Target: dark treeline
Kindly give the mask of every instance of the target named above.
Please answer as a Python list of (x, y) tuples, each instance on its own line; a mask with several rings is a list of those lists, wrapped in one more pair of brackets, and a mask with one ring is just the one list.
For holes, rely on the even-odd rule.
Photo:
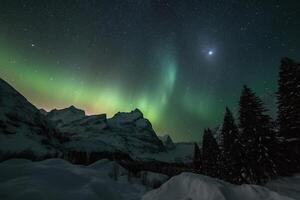
[(277, 97), (278, 115), (277, 120), (273, 120), (267, 113), (267, 110), (258, 96), (247, 86), (243, 87), (239, 102), (239, 111), (238, 120), (236, 120), (229, 108), (226, 108), (224, 119), (221, 131), (221, 139), (218, 145), (210, 129), (206, 129), (203, 135), (202, 146), (201, 151), (195, 143), (194, 165), (198, 172), (233, 183), (238, 184), (248, 183), (255, 184), (261, 184), (277, 176), (288, 176), (300, 171), (300, 64), (288, 58), (284, 58), (281, 62), (279, 76)]

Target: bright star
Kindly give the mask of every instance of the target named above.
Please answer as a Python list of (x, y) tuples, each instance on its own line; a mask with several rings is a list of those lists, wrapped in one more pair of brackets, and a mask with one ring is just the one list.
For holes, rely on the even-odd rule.
[(210, 55), (213, 55), (214, 52), (211, 50), (207, 53)]

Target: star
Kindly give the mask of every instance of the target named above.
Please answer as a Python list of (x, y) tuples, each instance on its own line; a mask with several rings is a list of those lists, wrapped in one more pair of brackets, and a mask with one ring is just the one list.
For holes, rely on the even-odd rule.
[(214, 53), (211, 49), (208, 53), (208, 55), (213, 55)]

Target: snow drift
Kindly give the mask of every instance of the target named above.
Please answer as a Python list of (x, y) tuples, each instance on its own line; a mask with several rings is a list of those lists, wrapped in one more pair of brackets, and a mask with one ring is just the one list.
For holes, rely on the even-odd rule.
[(292, 177), (284, 177), (273, 180), (267, 183), (265, 186), (271, 190), (275, 191), (282, 195), (291, 197), (292, 198), (296, 199), (300, 199), (300, 175), (296, 175)]
[(155, 190), (149, 192), (143, 196), (142, 200), (267, 200), (291, 200), (295, 198), (293, 198), (281, 195), (264, 187), (256, 185), (233, 185), (229, 183), (213, 178), (202, 175), (190, 173), (183, 173), (179, 175), (172, 178), (164, 184), (159, 188)]
[(119, 172), (120, 176), (118, 181), (113, 180), (109, 175), (113, 167), (117, 163), (107, 160), (101, 160), (89, 166), (74, 165), (62, 159), (52, 159), (36, 162), (32, 162), (28, 160), (20, 159), (13, 159), (0, 163), (0, 199), (7, 200), (14, 200), (18, 199), (27, 200), (64, 200), (68, 199), (77, 200), (139, 200), (146, 189), (141, 185), (133, 183), (128, 183), (127, 178), (121, 174), (126, 174), (126, 170), (119, 166)]
[[(164, 181), (168, 178), (165, 175), (148, 172), (143, 172), (140, 178), (129, 176), (129, 172), (115, 162), (106, 159), (100, 160), (88, 166), (79, 165), (75, 165), (61, 159), (51, 159), (35, 162), (23, 159), (12, 159), (0, 163), (0, 200), (14, 200), (18, 199), (27, 200), (63, 200), (67, 199), (80, 200), (151, 200), (241, 200), (295, 200), (300, 199), (300, 190), (299, 186), (300, 180), (300, 176), (278, 179), (267, 184), (266, 187), (254, 185), (243, 185), (239, 186), (202, 175), (190, 173), (183, 173), (170, 179), (159, 188), (146, 193), (150, 188), (147, 184), (153, 182)], [(117, 179), (111, 172), (117, 171)], [(147, 186), (141, 185), (146, 183)]]

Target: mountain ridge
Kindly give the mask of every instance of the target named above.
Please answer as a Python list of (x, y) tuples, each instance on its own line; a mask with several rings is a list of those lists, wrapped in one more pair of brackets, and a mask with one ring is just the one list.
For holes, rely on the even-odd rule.
[[(4, 80), (0, 78), (0, 92), (1, 96), (0, 101), (0, 136), (2, 141), (0, 151), (0, 161), (9, 157), (24, 157), (21, 152), (31, 151), (35, 155), (39, 155), (32, 160), (39, 159), (46, 156), (49, 157), (62, 156), (70, 160), (75, 159), (73, 155), (85, 155), (87, 161), (90, 153), (114, 156), (110, 154), (126, 154), (135, 159), (146, 159), (149, 154), (152, 160), (159, 153), (167, 152), (167, 148), (159, 138), (153, 129), (151, 122), (145, 118), (143, 114), (138, 108), (130, 112), (118, 112), (112, 118), (107, 118), (106, 114), (92, 115), (86, 115), (84, 110), (77, 108), (73, 105), (62, 109), (54, 109), (48, 112), (46, 110), (37, 108), (32, 104), (20, 93)], [(4, 145), (9, 141), (10, 146)], [(16, 150), (11, 147), (20, 148)]]

